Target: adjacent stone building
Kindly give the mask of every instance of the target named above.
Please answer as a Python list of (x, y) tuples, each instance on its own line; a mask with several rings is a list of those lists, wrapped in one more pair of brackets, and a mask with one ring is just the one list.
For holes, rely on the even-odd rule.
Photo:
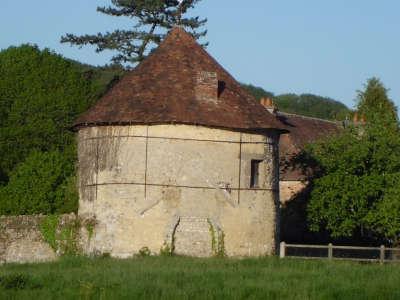
[(340, 122), (336, 122), (299, 115), (281, 112), (277, 112), (278, 117), (286, 126), (290, 133), (281, 136), (279, 147), (280, 153), (280, 195), (281, 203), (284, 204), (293, 199), (306, 188), (309, 177), (314, 171), (308, 166), (299, 167), (298, 156), (307, 144), (312, 143), (332, 135), (338, 133), (342, 127)]
[(285, 134), (281, 135), (279, 144), (280, 162), (280, 190), (281, 212), (280, 237), (283, 241), (296, 244), (313, 243), (328, 243), (324, 236), (313, 233), (309, 231), (306, 218), (307, 218), (306, 209), (311, 190), (309, 182), (315, 170), (311, 164), (303, 159), (302, 153), (306, 145), (338, 133), (342, 130), (345, 123), (331, 121), (300, 115), (281, 112), (274, 104), (272, 99), (263, 98), (260, 103), (279, 120), (289, 132)]
[(308, 166), (300, 166), (298, 159), (298, 155), (303, 151), (306, 145), (327, 137), (337, 133), (344, 127), (341, 122), (332, 121), (295, 114), (287, 113), (278, 110), (272, 99), (264, 98), (259, 102), (281, 122), (288, 131), (286, 134), (281, 135), (279, 144), (280, 162), (280, 200), (283, 205), (292, 200), (306, 188), (309, 177), (312, 173), (312, 169)]
[(177, 254), (195, 256), (209, 256), (223, 254), (230, 256), (256, 256), (273, 254), (279, 241), (279, 135), (288, 131), (281, 123), (241, 87), (239, 83), (226, 71), (183, 29), (176, 27), (168, 35), (162, 44), (143, 62), (123, 78), (93, 107), (75, 122), (74, 129), (78, 132), (79, 184), (80, 199), (79, 216), (94, 226), (85, 246), (86, 253), (108, 253), (117, 257), (128, 257), (146, 249), (156, 254), (166, 251), (172, 251)]

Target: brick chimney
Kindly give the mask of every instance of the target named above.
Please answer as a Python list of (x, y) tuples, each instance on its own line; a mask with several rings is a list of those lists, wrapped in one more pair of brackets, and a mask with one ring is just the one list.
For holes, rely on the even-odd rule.
[(357, 111), (354, 113), (353, 120), (353, 124), (358, 125), (360, 124), (365, 125), (366, 121), (366, 119), (365, 114), (361, 114), (361, 117), (360, 115)]
[(210, 72), (202, 71), (197, 74), (195, 90), (196, 99), (199, 101), (217, 103), (218, 99), (218, 82), (217, 73), (215, 72)]
[(276, 106), (275, 105), (274, 101), (269, 97), (262, 97), (260, 101), (261, 105), (263, 105), (270, 113), (275, 114), (278, 110)]
[(356, 124), (359, 122), (359, 116), (357, 110), (354, 114), (353, 119), (353, 123)]

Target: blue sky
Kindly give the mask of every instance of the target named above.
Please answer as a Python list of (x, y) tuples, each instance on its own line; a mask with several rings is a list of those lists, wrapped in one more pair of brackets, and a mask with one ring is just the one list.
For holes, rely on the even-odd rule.
[[(378, 76), (390, 90), (390, 97), (400, 106), (400, 0), (338, 0), (332, 1), (310, 0), (252, 0), (244, 7), (242, 1), (228, 0), (203, 0), (192, 13), (209, 18), (207, 28), (209, 32), (207, 38), (210, 43), (208, 50), (218, 61), (240, 81), (260, 86), (277, 94), (289, 92), (302, 93), (313, 93), (334, 98), (352, 107), (356, 94), (356, 90), (361, 89), (367, 78)], [(128, 28), (132, 22), (128, 19), (122, 19), (105, 16), (96, 12), (96, 5), (107, 5), (111, 0), (44, 0), (28, 1), (2, 0), (2, 8), (0, 12), (0, 49), (27, 42), (38, 44), (41, 48), (48, 47), (67, 57), (91, 64), (101, 65), (109, 61), (110, 53), (97, 55), (92, 48), (81, 49), (60, 44), (60, 35), (69, 32), (77, 34), (101, 32), (118, 28)]]

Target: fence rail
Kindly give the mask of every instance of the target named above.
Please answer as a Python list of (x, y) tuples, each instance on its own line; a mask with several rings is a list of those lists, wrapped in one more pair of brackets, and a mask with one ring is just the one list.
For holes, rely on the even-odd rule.
[(284, 242), (280, 242), (280, 258), (290, 257), (306, 259), (318, 259), (341, 260), (364, 262), (378, 262), (382, 264), (387, 263), (392, 263), (396, 262), (400, 263), (400, 248), (391, 248), (383, 246), (377, 247), (366, 247), (344, 246), (339, 246), (331, 244), (325, 245), (312, 245), (292, 244), (288, 244)]

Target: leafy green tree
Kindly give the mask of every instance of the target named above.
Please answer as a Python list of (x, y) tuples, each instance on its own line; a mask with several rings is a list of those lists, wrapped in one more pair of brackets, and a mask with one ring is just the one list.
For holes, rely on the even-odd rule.
[(388, 90), (382, 83), (379, 79), (374, 77), (368, 80), (367, 84), (365, 86), (365, 91), (358, 91), (358, 98), (357, 109), (360, 115), (364, 116), (370, 123), (384, 122), (388, 122), (392, 124), (396, 124), (398, 120), (397, 115), (397, 109), (394, 104), (389, 98), (387, 94)]
[(343, 237), (360, 236), (388, 242), (397, 245), (400, 237), (400, 176), (400, 135), (398, 121), (393, 116), (397, 114), (393, 102), (387, 97), (386, 90), (382, 84), (375, 79), (370, 79), (367, 84), (365, 90), (359, 93), (358, 106), (366, 115), (367, 120), (364, 125), (351, 126), (338, 135), (310, 146), (308, 150), (310, 155), (318, 164), (320, 168), (313, 181), (313, 188), (308, 207), (308, 218), (312, 231), (328, 230), (334, 238)]
[(0, 210), (0, 214), (54, 213), (70, 212), (76, 210), (77, 202), (77, 190), (74, 181), (74, 167), (76, 159), (75, 135), (69, 129), (76, 117), (87, 109), (104, 90), (101, 86), (103, 80), (98, 74), (99, 70), (94, 70), (92, 74), (80, 64), (66, 59), (47, 50), (40, 50), (37, 46), (23, 45), (19, 47), (11, 47), (0, 52)]
[(40, 51), (36, 46), (24, 45), (19, 47), (11, 47), (0, 53), (0, 169), (3, 174), (3, 182), (6, 183), (10, 172), (34, 150), (39, 151), (46, 151), (59, 150), (69, 157), (72, 164), (75, 159), (75, 153), (67, 151), (74, 142), (74, 134), (68, 130), (75, 118), (89, 107), (94, 100), (91, 82), (85, 78), (77, 65), (47, 50)]
[(181, 1), (171, 0), (111, 0), (112, 5), (108, 7), (98, 7), (97, 11), (107, 15), (119, 17), (127, 17), (132, 19), (134, 23), (133, 29), (129, 30), (116, 30), (112, 32), (100, 33), (93, 35), (88, 35), (78, 36), (71, 34), (67, 34), (61, 38), (61, 42), (79, 46), (88, 45), (96, 45), (96, 51), (101, 52), (105, 50), (115, 50), (119, 53), (112, 58), (113, 62), (133, 64), (142, 61), (151, 50), (162, 41), (165, 36), (165, 31), (170, 29), (175, 25), (179, 24), (187, 29), (197, 39), (206, 35), (207, 31), (196, 31), (208, 21), (197, 17), (182, 17), (186, 12), (197, 4), (201, 0), (185, 0)]
[(11, 172), (9, 181), (7, 185), (0, 188), (0, 215), (7, 215), (36, 214), (42, 213), (49, 214), (70, 212), (77, 210), (78, 197), (74, 177), (74, 167), (64, 154), (57, 151), (47, 152), (40, 152), (34, 151), (28, 156), (24, 162), (20, 164)]

